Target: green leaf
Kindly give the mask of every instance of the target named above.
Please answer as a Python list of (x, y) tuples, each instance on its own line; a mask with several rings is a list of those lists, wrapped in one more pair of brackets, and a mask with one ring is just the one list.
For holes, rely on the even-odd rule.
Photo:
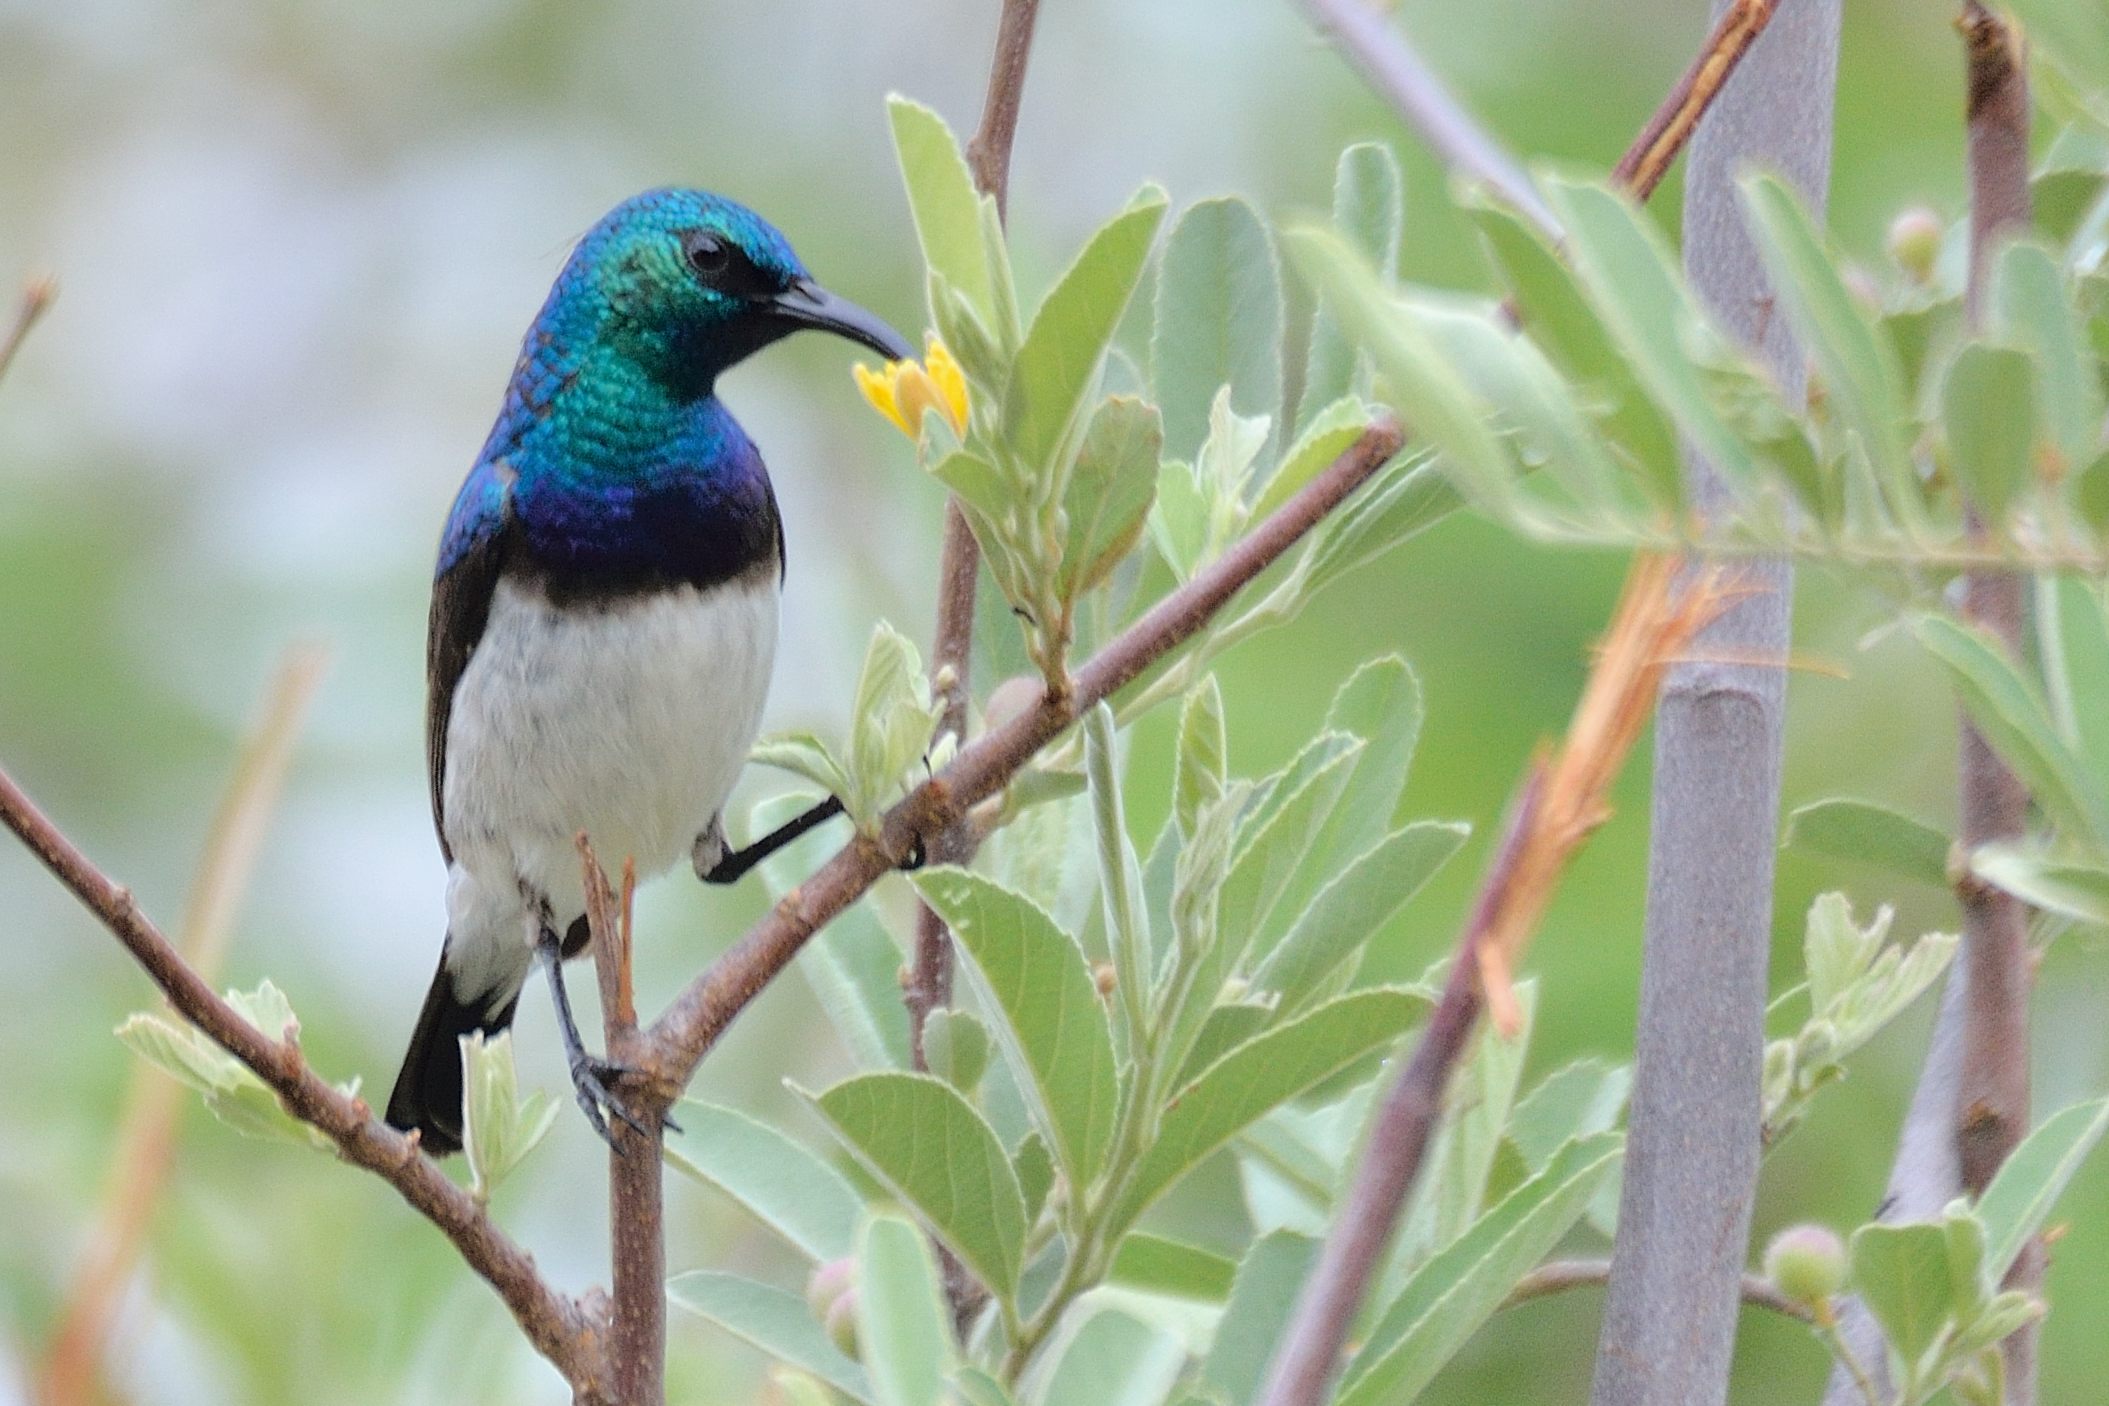
[(954, 1376), (953, 1383), (967, 1406), (1014, 1406), (1013, 1398), (997, 1380), (977, 1368), (964, 1367)]
[(1222, 930), (1233, 935), (1238, 949), (1268, 928), (1268, 920), (1292, 878), (1297, 874), (1353, 773), (1366, 744), (1351, 735), (1328, 732), (1313, 740), (1272, 782), (1271, 789), (1255, 800), (1237, 835), (1220, 900)]
[(1042, 1387), (1032, 1398), (1036, 1406), (1159, 1406), (1173, 1385), (1184, 1362), (1184, 1349), (1177, 1340), (1125, 1312), (1099, 1305), (1046, 1350), (1053, 1366)]
[(1009, 441), (1025, 466), (1045, 473), (1069, 434), (1143, 268), (1165, 205), (1162, 193), (1150, 188), (1097, 232), (1046, 298), (1027, 331), (1006, 392), (1003, 419)]
[(772, 767), (808, 780), (829, 794), (843, 796), (853, 788), (850, 778), (827, 744), (812, 733), (803, 731), (773, 734), (759, 739), (751, 749), (749, 759), (756, 764)]
[(1140, 400), (1115, 396), (1101, 403), (1089, 424), (1065, 492), (1064, 506), (1067, 528), (1056, 592), (1064, 602), (1072, 602), (1104, 581), (1140, 539), (1155, 495), (1163, 440), (1157, 410)]
[[(2002, 249), (1994, 274), (1992, 303), (2003, 339), (2032, 353), (2047, 426), (2068, 473), (2086, 466), (2101, 449), (2104, 408), (2099, 368), (2090, 348), (2086, 348), (2071, 295), (2051, 253), (2038, 245), (2018, 240)], [(2010, 412), (2019, 417), (2022, 407), (2017, 405)]]
[(1174, 574), (1183, 581), (1191, 577), (1208, 553), (1211, 502), (1192, 466), (1182, 461), (1172, 461), (1161, 465), (1153, 508), (1148, 520), (1152, 541)]
[(1349, 1367), (1336, 1401), (1341, 1406), (1402, 1406), (1414, 1399), (1469, 1338), (1498, 1309), (1516, 1283), (1552, 1249), (1582, 1215), (1596, 1191), (1621, 1163), (1624, 1139), (1617, 1133), (1606, 1133), (1569, 1143), (1537, 1174), (1475, 1220), (1468, 1229), (1419, 1268), (1383, 1312)]
[(852, 1153), (895, 1195), (919, 1213), (993, 1293), (1005, 1298), (1015, 1292), (1025, 1231), (1022, 1193), (1001, 1144), (977, 1111), (944, 1082), (925, 1075), (885, 1072), (854, 1076), (812, 1099)]
[(1726, 481), (1747, 491), (1754, 483), (1755, 467), (1750, 450), (1719, 413), (1708, 394), (1704, 367), (1719, 364), (1730, 354), (1685, 287), (1659, 232), (1628, 199), (1600, 187), (1554, 179), (1543, 182), (1546, 196), (1567, 231), (1578, 274), (1606, 326), (1633, 364), (1640, 383)]
[(1251, 507), (1251, 520), (1263, 520), (1355, 444), (1370, 425), (1372, 414), (1367, 404), (1358, 397), (1345, 397), (1325, 406), (1310, 418)]
[(2086, 767), (2058, 735), (2036, 686), (2020, 672), (2000, 644), (1982, 631), (1936, 615), (1921, 615), (1912, 624), (1917, 637), (1949, 671), (1967, 712), (1995, 749), (2028, 786), (2035, 798), (2062, 824), (2099, 843), (2109, 836), (2109, 820), (2103, 816), (2103, 801), (2086, 784)]
[(1950, 364), (1943, 386), (1942, 407), (1949, 467), (1966, 495), (1994, 525), (2002, 524), (2017, 501), (2027, 493), (2033, 481), (2033, 450), (2035, 434), (2035, 366), (2028, 352), (1975, 340), (1965, 345)]
[(1350, 777), (1309, 848), (1304, 863), (1283, 894), (1281, 912), (1290, 919), (1299, 914), (1344, 865), (1390, 835), (1417, 746), (1425, 709), (1418, 681), (1405, 661), (1394, 654), (1365, 663), (1335, 693), (1322, 729), (1363, 738), (1364, 745)]
[(1212, 672), (1187, 693), (1182, 706), (1175, 759), (1174, 784), (1174, 813), (1182, 835), (1192, 837), (1202, 810), (1223, 795), (1227, 761), (1227, 741), (1220, 688)]
[(1990, 1283), (2000, 1282), (2027, 1242), (2040, 1231), (2050, 1212), (2081, 1164), (2109, 1129), (2109, 1099), (2098, 1099), (2069, 1106), (2050, 1116), (2011, 1153), (1981, 1197), (1975, 1210), (1986, 1228), (1985, 1266)]
[[(198, 1093), (216, 1118), (243, 1135), (334, 1153), (337, 1147), (324, 1133), (288, 1114), (276, 1094), (251, 1070), (189, 1022), (158, 1012), (133, 1013), (114, 1032), (129, 1048)], [(268, 978), (251, 992), (228, 990), (225, 999), (248, 1022), (273, 1039), (285, 1039), (298, 1030), (298, 1023), (284, 994)], [(356, 1094), (357, 1082), (334, 1086), (346, 1094)]]
[(1127, 832), (1120, 790), (1116, 725), (1110, 706), (1101, 700), (1083, 719), (1087, 777), (1097, 843), (1103, 911), (1130, 1048), (1145, 1037), (1146, 1014), (1153, 973), (1149, 912), (1143, 893), (1140, 866)]
[(2100, 791), (2109, 777), (2109, 709), (2099, 705), (2109, 697), (2109, 617), (2098, 585), (2075, 575), (2044, 575), (2037, 580), (2037, 624), (2042, 670), (2054, 719), (2062, 736), (2076, 745), (2087, 766), (2093, 788)]
[(1217, 1392), (1229, 1406), (1247, 1406), (1256, 1398), (1264, 1373), (1318, 1251), (1318, 1241), (1290, 1231), (1275, 1231), (1255, 1241), (1238, 1267), (1226, 1308), (1201, 1371), (1202, 1382)]
[(1027, 1225), (1031, 1224), (1039, 1215), (1053, 1184), (1055, 1173), (1053, 1156), (1043, 1135), (1035, 1129), (1022, 1140), (1012, 1158), (1012, 1164), (1020, 1185)]
[(1340, 576), (1390, 550), (1441, 521), (1464, 505), (1460, 494), (1427, 454), (1401, 455), (1384, 468), (1331, 518), (1307, 553), (1305, 595), (1314, 595)]
[(1507, 1038), (1489, 1022), (1480, 1022), (1461, 1067), (1452, 1077), (1443, 1118), (1426, 1158), (1427, 1182), (1408, 1213), (1396, 1253), (1410, 1262), (1424, 1251), (1446, 1244), (1464, 1231), (1484, 1210), (1490, 1178), (1516, 1096), (1535, 1018), (1537, 987), (1535, 980), (1525, 980), (1515, 987), (1523, 1026), (1514, 1038)]
[(1573, 272), (1537, 229), (1503, 206), (1480, 204), (1469, 208), (1494, 260), (1507, 281), (1524, 326), (1567, 379), (1602, 404), (1601, 418), (1605, 429), (1639, 472), (1638, 485), (1645, 497), (1658, 508), (1675, 509), (1683, 502), (1683, 478), (1677, 442), (1669, 423), (1644, 393), (1632, 366), (1590, 304)]
[(1898, 876), (1945, 888), (1951, 839), (1932, 826), (1875, 803), (1846, 798), (1830, 798), (1799, 807), (1788, 818), (1783, 845), (1830, 858), (1867, 864)]
[[(1373, 143), (1357, 143), (1343, 150), (1336, 169), (1332, 211), (1333, 227), (1385, 279), (1395, 272), (1404, 219), (1403, 181), (1397, 161), (1389, 148)], [(1299, 427), (1311, 426), (1322, 407), (1354, 391), (1357, 352), (1329, 313), (1321, 309), (1314, 314), (1298, 419)]]
[(1341, 997), (1233, 1049), (1174, 1096), (1160, 1123), (1158, 1137), (1142, 1156), (1117, 1207), (1108, 1212), (1107, 1225), (1123, 1229), (1183, 1175), (1251, 1122), (1372, 1052), (1387, 1047), (1426, 1012), (1429, 1002), (1423, 992), (1377, 988)]
[(520, 1164), (550, 1130), (559, 1107), (547, 1093), (538, 1090), (520, 1099), (509, 1030), (488, 1038), (479, 1030), (461, 1041), (465, 1078), (463, 1150), (472, 1172), (472, 1196), (486, 1202), (498, 1183)]
[(990, 1004), (1004, 1016), (996, 1031), (1074, 1185), (1087, 1185), (1099, 1171), (1112, 1131), (1119, 1095), (1113, 1046), (1106, 1015), (1080, 946), (1031, 900), (972, 872), (946, 868), (918, 872), (913, 881), (933, 910), (946, 920)]
[(926, 264), (960, 292), (983, 318), (991, 318), (995, 309), (981, 234), (980, 200), (954, 134), (934, 111), (896, 94), (887, 100), (896, 151)]
[(1168, 237), (1156, 284), (1155, 328), (1152, 345), (1153, 385), (1163, 411), (1167, 453), (1179, 458), (1194, 456), (1207, 435), (1210, 406), (1221, 387), (1228, 387), (1231, 408), (1242, 415), (1278, 418), (1282, 410), (1282, 305), (1278, 264), (1266, 224), (1250, 204), (1234, 196), (1201, 201), (1183, 212)]
[(1516, 1103), (1505, 1130), (1531, 1173), (1542, 1171), (1565, 1143), (1616, 1128), (1633, 1081), (1630, 1066), (1612, 1066), (1585, 1056), (1547, 1074)]
[(910, 771), (922, 763), (940, 712), (932, 699), (915, 646), (883, 620), (874, 629), (854, 696), (847, 768), (852, 787), (842, 797), (844, 806), (861, 829), (871, 830), (879, 821), (883, 808), (903, 787)]
[(1107, 1277), (1110, 1281), (1147, 1292), (1219, 1304), (1230, 1294), (1235, 1266), (1232, 1261), (1212, 1251), (1156, 1235), (1133, 1233), (1120, 1242)]
[(1739, 183), (1751, 230), (1781, 306), (1802, 345), (1809, 350), (1842, 421), (1869, 459), (1884, 497), (1901, 522), (1920, 521), (1920, 488), (1908, 441), (1909, 405), (1890, 345), (1847, 291), (1834, 254), (1792, 190), (1775, 175), (1747, 176)]
[(812, 1261), (825, 1262), (848, 1257), (853, 1252), (856, 1230), (864, 1209), (856, 1192), (834, 1168), (789, 1136), (734, 1109), (690, 1099), (681, 1101), (677, 1117), (682, 1131), (668, 1133), (664, 1158), (676, 1169), (729, 1195)]
[(1322, 302), (1364, 347), (1386, 381), (1391, 398), (1422, 440), (1442, 454), (1445, 469), (1464, 491), (1489, 508), (1500, 511), (1512, 499), (1517, 468), (1491, 427), (1494, 409), (1469, 387), (1414, 313), (1389, 293), (1361, 257), (1325, 231), (1302, 228), (1289, 232), (1288, 245), (1293, 261), (1318, 292)]
[(972, 1012), (948, 1008), (939, 1008), (931, 1011), (926, 1019), (924, 1034), (925, 1061), (930, 1071), (971, 1100), (988, 1067), (992, 1038), (989, 1028)]
[(951, 1320), (924, 1237), (913, 1224), (894, 1216), (876, 1216), (865, 1225), (859, 1244), (857, 1299), (858, 1346), (868, 1371), (876, 1406), (940, 1406), (952, 1398), (943, 1385), (955, 1366)]
[(1347, 865), (1298, 915), (1285, 938), (1263, 959), (1253, 976), (1254, 987), (1280, 993), (1283, 1011), (1292, 1012), (1301, 1008), (1321, 989), (1326, 977), (1359, 955), (1363, 947), (1460, 847), (1470, 832), (1466, 824), (1425, 821), (1403, 826)]
[(1994, 843), (1981, 847), (1969, 855), (1970, 870), (1977, 878), (2040, 909), (2080, 922), (2109, 928), (2109, 868), (2061, 858), (2034, 845)]
[(1914, 1375), (1955, 1310), (1953, 1287), (1949, 1276), (1946, 1232), (1937, 1222), (1894, 1225), (1871, 1224), (1860, 1227), (1850, 1239), (1851, 1284), (1881, 1326), (1909, 1376)]
[(666, 1285), (670, 1303), (715, 1323), (772, 1356), (822, 1380), (854, 1400), (869, 1405), (877, 1400), (863, 1368), (837, 1350), (800, 1296), (737, 1275), (712, 1271), (691, 1271), (673, 1276)]

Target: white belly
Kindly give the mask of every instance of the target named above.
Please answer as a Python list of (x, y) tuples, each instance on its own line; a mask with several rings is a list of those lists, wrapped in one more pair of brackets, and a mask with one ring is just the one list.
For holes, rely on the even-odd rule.
[(455, 692), (449, 726), (444, 791), (445, 830), (454, 857), (449, 882), (450, 966), (459, 993), (516, 988), (528, 967), (530, 933), (522, 888), (547, 898), (559, 932), (584, 911), (581, 871), (573, 836), (584, 829), (611, 875), (630, 857), (641, 877), (656, 875), (688, 855), (725, 803), (758, 730), (777, 644), (778, 582), (769, 571), (701, 591), (688, 587), (608, 605), (557, 609), (537, 589), (499, 583), (485, 630)]

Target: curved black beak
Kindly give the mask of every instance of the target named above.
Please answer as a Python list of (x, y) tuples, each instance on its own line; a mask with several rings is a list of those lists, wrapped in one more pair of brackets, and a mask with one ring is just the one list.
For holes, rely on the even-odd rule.
[(770, 305), (775, 315), (794, 329), (809, 328), (831, 332), (868, 348), (890, 361), (914, 358), (916, 349), (887, 323), (859, 305), (831, 293), (810, 279), (799, 279), (772, 299)]

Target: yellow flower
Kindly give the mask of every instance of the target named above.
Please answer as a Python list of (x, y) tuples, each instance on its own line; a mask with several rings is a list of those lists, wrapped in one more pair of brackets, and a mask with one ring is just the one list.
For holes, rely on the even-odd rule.
[(963, 374), (948, 349), (934, 333), (927, 336), (924, 362), (907, 359), (893, 361), (876, 371), (861, 362), (853, 368), (857, 386), (868, 401), (911, 439), (919, 439), (925, 411), (935, 410), (958, 435), (965, 432), (969, 396)]

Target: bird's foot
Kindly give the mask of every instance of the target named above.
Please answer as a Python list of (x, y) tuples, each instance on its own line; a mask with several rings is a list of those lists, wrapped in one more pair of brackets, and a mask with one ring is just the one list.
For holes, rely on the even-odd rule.
[[(612, 1114), (641, 1138), (656, 1145), (657, 1137), (625, 1104), (616, 1090), (621, 1084), (641, 1073), (635, 1067), (611, 1060), (580, 1054), (571, 1059), (569, 1068), (575, 1099), (593, 1130), (617, 1152), (623, 1151), (611, 1129), (607, 1115)], [(669, 1113), (662, 1112), (658, 1118), (662, 1129), (678, 1133), (682, 1130)]]

